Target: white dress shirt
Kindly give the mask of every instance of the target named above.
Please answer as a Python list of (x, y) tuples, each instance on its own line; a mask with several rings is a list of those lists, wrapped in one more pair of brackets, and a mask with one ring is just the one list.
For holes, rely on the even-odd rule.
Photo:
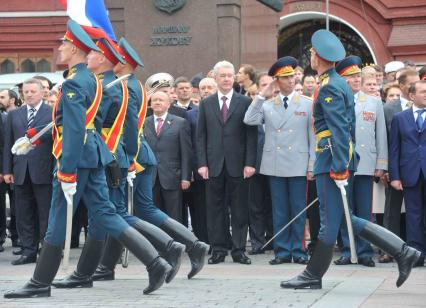
[(36, 106), (32, 107), (27, 104), (26, 103), (27, 109), (27, 119), (29, 119), (30, 111), (30, 109), (34, 108), (35, 109), (34, 116), (35, 117), (43, 102), (44, 101), (40, 101)]
[(400, 98), (401, 106), (401, 107), (403, 111), (409, 108), (410, 106), (410, 101), (401, 96)]
[[(288, 96), (285, 96), (288, 98), (287, 103), (289, 105), (295, 93), (295, 91), (291, 92)], [(284, 101), (284, 97), (285, 97), (280, 91), (279, 95), (281, 100), (282, 105)]]
[(226, 104), (229, 111), (230, 102), (232, 98), (233, 94), (233, 90), (232, 90), (225, 95), (219, 91), (217, 92), (219, 103), (219, 109), (222, 109), (223, 101), (222, 102), (222, 97), (225, 96), (227, 97)]
[[(426, 108), (422, 108), (416, 107), (414, 104), (412, 107), (415, 121), (417, 121), (417, 119), (419, 114), (416, 112), (419, 110), (424, 109), (426, 110)], [(423, 121), (425, 121), (426, 115), (426, 111), (424, 112), (422, 114)]]
[(158, 121), (157, 119), (160, 118), (163, 120), (163, 125), (164, 125), (168, 112), (166, 112), (166, 113), (159, 117), (160, 116), (156, 116), (154, 113), (154, 120), (155, 128), (157, 131)]

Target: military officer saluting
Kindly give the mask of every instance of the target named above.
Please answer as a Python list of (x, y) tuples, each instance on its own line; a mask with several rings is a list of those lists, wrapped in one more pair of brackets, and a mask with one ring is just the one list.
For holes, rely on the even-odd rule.
[[(113, 157), (95, 127), (94, 122), (102, 97), (102, 85), (100, 80), (86, 68), (86, 56), (91, 51), (100, 51), (87, 34), (76, 22), (70, 20), (63, 42), (59, 49), (60, 59), (69, 66), (69, 73), (67, 79), (62, 86), (62, 93), (54, 108), (54, 121), (53, 134), (54, 140), (53, 153), (57, 162), (53, 184), (53, 193), (48, 226), (42, 249), (32, 278), (20, 289), (6, 293), (5, 298), (46, 297), (51, 295), (50, 285), (56, 274), (60, 264), (65, 235), (67, 199), (73, 200), (74, 210), (82, 197), (93, 220), (105, 231), (116, 238), (144, 263), (150, 262), (147, 270), (163, 272), (159, 275), (163, 282), (166, 274), (172, 269), (165, 261), (161, 259), (152, 246), (138, 231), (128, 225), (124, 219), (116, 213), (114, 205), (109, 201), (104, 167), (112, 161)], [(96, 240), (100, 240), (95, 228), (90, 228), (89, 237)], [(159, 281), (150, 280), (150, 287), (157, 286)], [(150, 255), (145, 254), (148, 246), (152, 252)]]
[[(383, 175), (384, 170), (387, 170), (388, 159), (387, 135), (383, 107), (381, 100), (373, 96), (368, 95), (361, 91), (361, 70), (362, 60), (357, 56), (348, 56), (336, 65), (336, 72), (345, 79), (352, 90), (354, 97), (356, 125), (355, 135), (356, 145), (355, 150), (360, 156), (359, 164), (355, 173), (353, 183), (353, 188), (351, 204), (352, 210), (355, 215), (366, 220), (370, 220), (372, 211), (373, 183), (374, 177), (379, 178)], [(374, 267), (375, 263), (373, 260), (374, 251), (369, 243), (358, 237), (356, 239), (356, 250), (358, 258), (358, 263), (368, 267)], [(340, 259), (333, 262), (337, 265), (342, 265), (351, 264), (350, 257), (349, 240), (346, 226), (342, 225), (341, 229), (343, 244), (342, 255)]]
[[(138, 126), (134, 131), (138, 133), (139, 145), (134, 163), (136, 172), (136, 177), (134, 181), (134, 214), (142, 219), (133, 226), (150, 240), (153, 245), (160, 251), (173, 266), (173, 269), (166, 278), (166, 282), (171, 281), (179, 268), (180, 260), (171, 263), (169, 256), (181, 255), (184, 248), (174, 247), (172, 239), (185, 244), (191, 263), (191, 269), (188, 278), (195, 276), (204, 266), (204, 260), (208, 250), (208, 245), (200, 241), (185, 227), (165, 214), (154, 205), (152, 197), (152, 170), (157, 163), (154, 155), (142, 133), (142, 127), (146, 115), (148, 98), (142, 85), (135, 77), (134, 70), (143, 64), (137, 53), (124, 37), (119, 40), (119, 51), (126, 63), (117, 63), (113, 71), (119, 76), (130, 74), (127, 83), (129, 94), (129, 104), (135, 104), (138, 114)], [(115, 240), (110, 238), (108, 242), (100, 265), (93, 276), (93, 280), (113, 280), (115, 266), (120, 256), (121, 248), (114, 244)]]
[[(256, 98), (254, 102), (249, 107), (245, 115), (244, 122), (249, 125), (265, 125), (265, 142), (260, 169), (260, 173), (268, 176), (270, 185), (273, 215), (273, 223), (274, 233), (276, 233), (306, 207), (306, 194), (307, 176), (311, 180), (315, 154), (315, 139), (311, 125), (312, 111), (312, 99), (298, 94), (294, 91), (295, 81), (295, 69), (298, 65), (297, 59), (289, 56), (281, 58), (272, 65), (268, 74), (275, 78)], [(286, 232), (282, 232), (274, 241), (275, 258), (268, 262), (272, 265), (295, 262), (301, 264), (307, 264), (308, 260), (307, 254), (303, 246), (306, 215), (301, 215), (290, 227)], [(281, 92), (272, 99), (265, 101), (265, 97), (271, 97), (276, 86)]]
[[(332, 32), (325, 30), (318, 30), (312, 35), (311, 62), (311, 66), (320, 76), (320, 86), (314, 96), (313, 119), (316, 136), (316, 158), (314, 166), (314, 172), (320, 205), (321, 225), (316, 248), (305, 270), (299, 275), (292, 279), (281, 282), (281, 288), (306, 288), (317, 289), (322, 288), (322, 278), (331, 263), (334, 247), (343, 216), (343, 202), (340, 188), (346, 187), (348, 198), (350, 198), (353, 181), (353, 174), (356, 170), (357, 156), (354, 151), (355, 129), (355, 115), (352, 91), (345, 80), (339, 76), (334, 67), (334, 63), (342, 60), (345, 56), (345, 50), (341, 42)], [(420, 252), (407, 246), (400, 238), (384, 228), (351, 214), (354, 234), (372, 243), (396, 259), (398, 264), (399, 276), (396, 283), (397, 287), (401, 286), (408, 277), (413, 266), (420, 257)]]

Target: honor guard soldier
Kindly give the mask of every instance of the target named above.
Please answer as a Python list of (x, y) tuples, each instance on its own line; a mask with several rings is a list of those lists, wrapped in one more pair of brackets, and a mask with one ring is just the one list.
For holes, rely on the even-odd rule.
[[(104, 90), (97, 116), (94, 123), (97, 131), (101, 133), (102, 137), (115, 160), (106, 167), (106, 175), (109, 188), (109, 198), (114, 205), (118, 214), (132, 227), (139, 231), (139, 225), (144, 223), (136, 217), (128, 214), (127, 210), (126, 193), (126, 182), (132, 180), (127, 173), (130, 165), (137, 153), (138, 144), (137, 131), (137, 107), (134, 100), (129, 100), (129, 93), (125, 80), (109, 88)], [(85, 244), (76, 269), (71, 275), (51, 283), (58, 288), (91, 287), (93, 283), (92, 277), (99, 263), (103, 250), (104, 240), (107, 235), (93, 219), (89, 212), (89, 229), (95, 229), (99, 240), (88, 238)], [(118, 46), (108, 38), (100, 38), (96, 44), (101, 52), (91, 52), (88, 56), (88, 69), (95, 73), (102, 82), (103, 87), (112, 82), (116, 79), (113, 69), (119, 63), (124, 61), (117, 50)], [(182, 244), (171, 242), (168, 250), (164, 251), (163, 257), (172, 256), (171, 264), (180, 264), (180, 259), (183, 249)], [(166, 277), (154, 276), (155, 272), (151, 272), (148, 267), (150, 278), (158, 283), (143, 290), (146, 295), (161, 286), (160, 281)], [(119, 250), (112, 250), (120, 256), (122, 248), (122, 244), (110, 235), (107, 241), (107, 247), (117, 246)], [(151, 245), (144, 249), (146, 265), (149, 265), (150, 255), (157, 253)], [(168, 268), (167, 264), (159, 264), (158, 268)], [(155, 231), (151, 238), (156, 236)], [(173, 272), (169, 271), (168, 276)]]
[[(372, 215), (373, 191), (373, 186), (374, 178), (380, 178), (383, 174), (384, 170), (387, 170), (388, 160), (387, 134), (382, 101), (374, 96), (368, 95), (361, 91), (361, 72), (362, 60), (357, 56), (350, 56), (340, 61), (336, 66), (336, 72), (345, 79), (352, 90), (354, 97), (356, 126), (355, 135), (356, 145), (355, 150), (360, 156), (359, 164), (354, 175), (353, 184), (352, 200), (350, 201), (352, 210), (355, 215), (369, 221)], [(374, 267), (375, 264), (373, 260), (374, 252), (370, 244), (358, 236), (356, 239), (356, 250), (359, 264), (369, 267)], [(342, 265), (351, 264), (349, 244), (349, 240), (346, 226), (342, 225), (341, 230), (343, 245), (341, 258), (333, 262), (337, 265)]]
[[(316, 248), (305, 270), (299, 275), (292, 279), (281, 282), (281, 287), (298, 289), (305, 288), (318, 289), (322, 288), (322, 278), (328, 269), (332, 259), (334, 246), (344, 213), (341, 189), (346, 187), (348, 198), (351, 196), (353, 177), (358, 158), (354, 151), (355, 129), (355, 115), (352, 92), (345, 80), (339, 76), (334, 67), (334, 63), (342, 60), (345, 56), (345, 50), (341, 42), (332, 32), (325, 30), (318, 30), (312, 35), (311, 62), (311, 67), (320, 74), (320, 86), (314, 96), (313, 119), (314, 130), (316, 134), (316, 157), (314, 169), (320, 206), (321, 225)], [(372, 243), (396, 259), (398, 264), (399, 276), (396, 283), (397, 287), (401, 286), (408, 277), (413, 266), (420, 257), (420, 252), (410, 247), (394, 234), (382, 227), (351, 214), (354, 234)]]
[[(155, 156), (144, 137), (142, 130), (147, 110), (147, 105), (148, 99), (145, 90), (139, 80), (134, 76), (134, 70), (139, 66), (143, 67), (143, 64), (134, 48), (129, 44), (125, 38), (121, 38), (119, 42), (119, 51), (125, 61), (125, 64), (118, 63), (115, 67), (115, 71), (118, 76), (127, 74), (131, 74), (127, 81), (129, 93), (129, 104), (134, 102), (138, 111), (138, 125), (137, 130), (139, 138), (139, 146), (135, 162), (136, 177), (134, 181), (134, 214), (143, 220), (134, 225), (162, 254), (166, 252), (170, 256), (173, 252), (169, 252), (173, 239), (184, 244), (188, 253), (192, 268), (187, 278), (192, 278), (203, 268), (205, 257), (208, 251), (208, 245), (198, 240), (185, 226), (170, 218), (163, 212), (154, 205), (152, 194), (152, 175), (153, 169), (157, 163)], [(120, 256), (121, 248), (113, 243), (107, 243), (106, 248), (101, 263), (93, 276), (93, 280), (114, 280), (114, 268)], [(173, 263), (173, 269), (166, 278), (166, 282), (171, 281), (179, 268), (180, 260)], [(174, 254), (180, 254), (174, 248)], [(118, 242), (110, 238), (108, 242), (113, 241)], [(170, 258), (165, 257), (171, 263)]]
[[(54, 108), (53, 119), (54, 117), (53, 136), (54, 140), (53, 153), (57, 161), (53, 183), (53, 192), (48, 227), (41, 252), (32, 278), (20, 289), (4, 294), (5, 298), (48, 297), (51, 293), (50, 285), (56, 274), (60, 264), (65, 235), (67, 203), (72, 203), (75, 211), (77, 205), (82, 197), (93, 220), (104, 230), (117, 239), (145, 264), (149, 264), (148, 269), (150, 279), (148, 288), (154, 289), (162, 284), (166, 275), (172, 268), (161, 258), (150, 243), (137, 231), (128, 225), (124, 219), (116, 213), (114, 205), (109, 201), (104, 167), (113, 161), (113, 157), (95, 128), (94, 122), (102, 97), (102, 82), (88, 70), (85, 63), (87, 54), (91, 51), (100, 51), (87, 34), (76, 22), (69, 20), (68, 29), (59, 50), (61, 62), (68, 64), (69, 70), (68, 76), (62, 87), (62, 91)], [(102, 240), (92, 227), (89, 231), (90, 240)], [(147, 250), (152, 251), (148, 255)]]
[[(244, 122), (249, 125), (265, 125), (265, 142), (260, 169), (260, 173), (268, 176), (271, 191), (272, 211), (274, 233), (276, 233), (306, 207), (306, 194), (307, 176), (311, 179), (315, 155), (315, 139), (311, 125), (312, 113), (312, 99), (294, 92), (295, 80), (295, 69), (298, 65), (297, 59), (289, 56), (281, 58), (273, 64), (268, 74), (275, 79), (256, 97), (254, 102), (249, 107), (245, 115)], [(287, 232), (283, 232), (275, 238), (274, 243), (275, 258), (268, 263), (272, 265), (295, 262), (301, 264), (308, 264), (307, 254), (303, 245), (304, 241), (306, 214), (299, 217), (291, 226)], [(265, 97), (272, 97), (275, 86), (280, 89), (280, 94), (265, 102)]]

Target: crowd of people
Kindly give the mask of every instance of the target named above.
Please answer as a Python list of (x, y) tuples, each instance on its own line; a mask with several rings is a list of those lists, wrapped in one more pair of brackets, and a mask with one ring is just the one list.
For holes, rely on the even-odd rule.
[[(150, 172), (154, 205), (169, 216), (192, 230), (197, 238), (211, 245), (210, 265), (223, 262), (230, 249), (233, 262), (250, 264), (252, 260), (245, 254), (248, 234), (251, 248), (248, 255), (262, 254), (268, 249), (274, 249), (274, 258), (268, 262), (272, 265), (292, 262), (307, 264), (316, 243), (320, 225), (318, 206), (312, 206), (270, 244), (265, 246), (267, 241), (317, 197), (313, 168), (316, 152), (321, 151), (312, 128), (312, 103), (319, 80), (317, 73), (309, 68), (304, 70), (293, 57), (283, 57), (265, 73), (248, 64), (241, 65), (237, 71), (228, 61), (219, 62), (204, 78), (200, 73), (191, 79), (183, 76), (176, 78), (164, 73), (153, 75), (145, 86), (150, 90), (148, 114), (143, 127), (143, 134), (157, 164)], [(402, 141), (392, 131), (392, 119), (398, 112), (412, 107), (417, 88), (416, 81), (426, 78), (426, 68), (417, 71), (413, 62), (392, 61), (383, 66), (377, 65), (362, 66), (361, 58), (350, 56), (336, 64), (336, 71), (346, 80), (353, 91), (356, 117), (356, 142), (355, 151), (360, 157), (350, 204), (354, 213), (368, 220), (374, 220), (408, 241), (408, 244), (424, 253), (418, 266), (423, 266), (425, 249), (423, 237), (425, 232), (424, 213), (425, 199), (413, 202), (411, 195), (405, 196), (407, 183), (395, 176), (406, 168), (398, 150)], [(9, 89), (0, 90), (0, 104), (2, 109), (1, 142), (3, 149), (0, 201), (0, 253), (3, 249), (8, 229), (15, 255), (20, 256), (11, 263), (15, 265), (36, 262), (38, 250), (46, 231), (52, 191), (53, 156), (51, 152), (52, 143), (46, 143), (23, 156), (12, 155), (11, 148), (17, 137), (25, 135), (28, 129), (49, 123), (60, 85), (54, 85), (44, 77), (36, 76), (21, 85), (19, 94)], [(82, 201), (73, 221), (73, 247), (78, 247), (82, 227), (87, 231), (87, 214)], [(358, 264), (375, 267), (373, 248), (367, 242), (357, 237)], [(347, 231), (343, 222), (338, 243), (342, 256), (333, 263), (340, 265), (351, 264)], [(392, 257), (379, 251), (378, 262), (392, 262)], [(10, 220), (6, 226), (6, 193), (10, 202)], [(424, 156), (421, 161), (414, 161), (420, 166), (425, 165)], [(275, 71), (284, 69), (288, 70), (278, 75)], [(213, 120), (219, 117), (221, 125)]]

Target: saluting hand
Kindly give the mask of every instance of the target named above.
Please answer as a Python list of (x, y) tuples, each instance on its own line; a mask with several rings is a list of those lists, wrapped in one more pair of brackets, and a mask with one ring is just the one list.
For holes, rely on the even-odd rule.
[(265, 99), (269, 99), (272, 98), (274, 93), (277, 86), (277, 82), (276, 80), (272, 80), (259, 94), (261, 96), (265, 97)]

